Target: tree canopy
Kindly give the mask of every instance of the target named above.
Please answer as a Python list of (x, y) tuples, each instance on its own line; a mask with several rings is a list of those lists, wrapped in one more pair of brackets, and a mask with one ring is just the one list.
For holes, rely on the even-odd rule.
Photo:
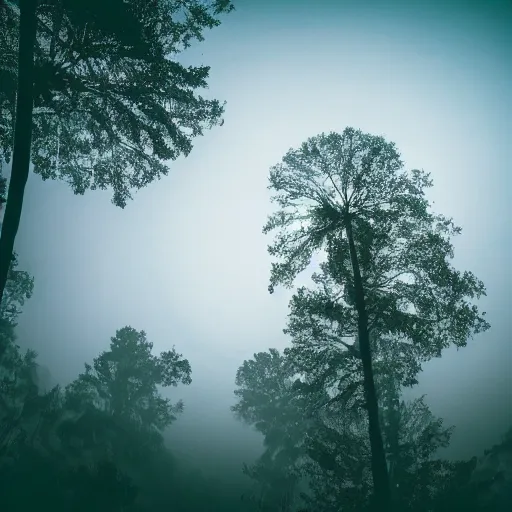
[(180, 400), (175, 404), (160, 395), (157, 386), (168, 387), (191, 383), (191, 370), (189, 362), (173, 349), (156, 356), (151, 353), (153, 344), (147, 340), (145, 332), (136, 330), (128, 326), (117, 331), (115, 336), (111, 338), (110, 350), (103, 352), (94, 360), (93, 365), (85, 364), (85, 370), (66, 390), (66, 398), (70, 407), (77, 406), (82, 408), (84, 404), (90, 404), (115, 417), (124, 417), (138, 425), (160, 432), (169, 425), (183, 409), (183, 404)]
[[(101, 2), (50, 0), (38, 4), (33, 95), (34, 99), (33, 128), (31, 157), (35, 171), (45, 179), (61, 179), (70, 184), (75, 193), (83, 193), (88, 189), (112, 188), (114, 204), (124, 207), (133, 190), (143, 187), (168, 172), (167, 162), (191, 151), (193, 138), (220, 122), (224, 107), (218, 100), (206, 99), (196, 92), (206, 88), (210, 69), (206, 66), (183, 66), (177, 56), (194, 41), (203, 39), (203, 31), (220, 24), (220, 15), (233, 9), (231, 3), (225, 0), (211, 1), (142, 0), (116, 1), (105, 10)], [(0, 67), (2, 86), (0, 93), (0, 136), (3, 158), (8, 162), (13, 150), (16, 90), (17, 86), (17, 52), (19, 24), (19, 10), (13, 3), (1, 10)]]
[(405, 171), (395, 145), (377, 137), (347, 127), (342, 134), (332, 133), (311, 138), (298, 149), (288, 151), (281, 163), (271, 168), (269, 188), (273, 191), (272, 199), (279, 207), (264, 226), (264, 232), (278, 231), (268, 252), (279, 260), (272, 266), (271, 287), (280, 284), (291, 286), (295, 276), (306, 268), (314, 251), (325, 250), (328, 262), (322, 265), (323, 273), (314, 279), (324, 291), (324, 298), (332, 303), (331, 308), (349, 334), (354, 333), (353, 269), (351, 263), (347, 238), (343, 236), (349, 219), (353, 222), (354, 237), (364, 290), (370, 329), (377, 329), (380, 335), (391, 333), (407, 337), (415, 344), (424, 348), (426, 355), (434, 356), (450, 344), (464, 347), (469, 337), (489, 328), (488, 324), (471, 300), (485, 295), (485, 285), (469, 271), (459, 272), (449, 263), (453, 256), (452, 237), (462, 232), (451, 219), (432, 213), (425, 193), (432, 184), (429, 175), (419, 170)]
[[(113, 204), (124, 208), (133, 191), (141, 188), (168, 173), (167, 163), (191, 152), (193, 139), (220, 122), (224, 107), (218, 100), (206, 100), (196, 91), (207, 88), (208, 66), (183, 66), (176, 56), (194, 40), (202, 40), (202, 31), (220, 24), (219, 16), (233, 8), (229, 0), (213, 0), (209, 3), (198, 0), (112, 0), (107, 10), (100, 1), (38, 0), (21, 0), (19, 7), (9, 1), (0, 11), (0, 164), (12, 157), (11, 176), (0, 240), (0, 303), (3, 295), (20, 220), (30, 163), (43, 179), (61, 179), (70, 184), (75, 194), (82, 194), (89, 189), (113, 189)], [(2, 201), (5, 182), (0, 183)]]

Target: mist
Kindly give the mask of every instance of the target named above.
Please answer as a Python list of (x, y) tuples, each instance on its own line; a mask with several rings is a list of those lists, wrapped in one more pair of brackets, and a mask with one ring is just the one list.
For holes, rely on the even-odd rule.
[(37, 350), (40, 364), (49, 369), (53, 383), (68, 384), (101, 352), (119, 327), (126, 325), (145, 331), (157, 352), (174, 347), (191, 362), (193, 384), (164, 392), (184, 400), (185, 409), (167, 433), (167, 441), (173, 452), (208, 474), (238, 478), (242, 463), (253, 461), (262, 451), (262, 436), (232, 417), (234, 381), (237, 368), (254, 354), (272, 347), (283, 349), (291, 343), (283, 333), (292, 291), (279, 289), (271, 296), (267, 290), (271, 262), (262, 228), (271, 209), (267, 187), (269, 167), (279, 162), (285, 152), (315, 134), (352, 126), (396, 142), (407, 168), (420, 168), (431, 173), (434, 185), (429, 194), (437, 211), (453, 218), (464, 231), (455, 241), (455, 267), (472, 271), (486, 284), (487, 296), (479, 302), (493, 328), (469, 341), (467, 347), (447, 350), (441, 358), (427, 362), (410, 396), (425, 395), (432, 412), (456, 427), (446, 458), (470, 458), (496, 442), (512, 422), (512, 257), (510, 143), (512, 132), (512, 52), (511, 11), (509, 2), (457, 2), (259, 1), (239, 0), (222, 24), (184, 54), (186, 62), (211, 65), (208, 96), (227, 100), (224, 126), (208, 131), (196, 142), (190, 155), (169, 164), (169, 175), (139, 191), (123, 210), (112, 205), (110, 191), (93, 191), (76, 197), (65, 183), (45, 180), (32, 173), (27, 184), (22, 220), (15, 246), (21, 267), (35, 277), (35, 289), (17, 324), (20, 346)]

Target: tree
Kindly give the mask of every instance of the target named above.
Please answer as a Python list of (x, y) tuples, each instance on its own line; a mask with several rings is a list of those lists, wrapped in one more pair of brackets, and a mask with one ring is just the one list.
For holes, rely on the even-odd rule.
[(2, 82), (0, 93), (0, 136), (2, 156), (6, 161), (13, 159), (4, 221), (0, 241), (0, 297), (1, 301), (21, 214), (25, 186), (28, 178), (30, 159), (43, 179), (62, 179), (70, 184), (75, 194), (82, 194), (88, 189), (113, 189), (113, 203), (123, 208), (133, 189), (138, 189), (167, 174), (169, 168), (162, 162), (190, 154), (193, 139), (220, 122), (225, 107), (216, 100), (207, 100), (194, 92), (207, 86), (209, 66), (185, 67), (174, 58), (195, 39), (203, 40), (202, 30), (219, 25), (219, 16), (233, 8), (229, 0), (214, 0), (205, 3), (200, 0), (112, 0), (107, 11), (102, 2), (81, 0), (20, 0), (19, 8), (9, 1), (0, 12), (0, 78)]
[(15, 344), (16, 339), (14, 328), (16, 325), (16, 321), (26, 300), (32, 296), (34, 281), (32, 277), (25, 271), (17, 269), (18, 263), (16, 254), (14, 254), (9, 271), (5, 291), (4, 299), (0, 306), (0, 366), (4, 358), (14, 357), (14, 354), (18, 354), (19, 347)]
[[(354, 511), (367, 510), (372, 493), (371, 450), (368, 435), (368, 417), (362, 409), (351, 404), (354, 397), (340, 390), (336, 394), (316, 378), (316, 369), (312, 367), (313, 379), (304, 373), (290, 385), (290, 375), (294, 375), (294, 366), (289, 350), (284, 356), (273, 348), (267, 352), (256, 354), (252, 360), (244, 362), (237, 373), (238, 388), (235, 393), (239, 400), (233, 408), (242, 419), (264, 434), (265, 452), (255, 464), (243, 469), (258, 485), (256, 494), (251, 496), (261, 510), (286, 510), (297, 503), (300, 485), (308, 490), (301, 495), (306, 504), (317, 512)], [(424, 397), (408, 402), (400, 400), (400, 385), (395, 378), (392, 353), (380, 351), (377, 345), (375, 352), (377, 362), (388, 365), (389, 371), (378, 375), (380, 414), (385, 452), (396, 509), (402, 512), (431, 511), (455, 488), (461, 485), (459, 479), (466, 464), (436, 459), (436, 452), (449, 443), (453, 428), (445, 428), (441, 419), (433, 416), (425, 402)], [(303, 421), (293, 421), (301, 416)]]
[(151, 353), (153, 344), (147, 340), (145, 332), (136, 330), (128, 326), (117, 331), (115, 336), (111, 338), (110, 350), (102, 352), (94, 361), (92, 366), (85, 364), (85, 372), (66, 388), (67, 403), (70, 408), (81, 408), (88, 403), (114, 417), (124, 418), (145, 429), (159, 432), (166, 428), (176, 418), (176, 414), (182, 411), (184, 405), (180, 400), (175, 404), (160, 395), (157, 386), (176, 386), (180, 383), (187, 385), (191, 383), (191, 370), (189, 362), (173, 349), (156, 356)]
[(454, 502), (463, 504), (464, 510), (475, 510), (489, 512), (504, 512), (510, 510), (512, 503), (512, 491), (510, 483), (512, 479), (512, 427), (510, 427), (503, 437), (501, 442), (484, 451), (483, 456), (474, 459), (472, 466), (470, 478), (463, 480), (455, 491), (439, 508), (439, 512), (444, 512), (454, 509), (449, 506)]
[(288, 425), (293, 425), (301, 419), (301, 412), (297, 410), (294, 417), (289, 416), (291, 410), (286, 406), (294, 399), (293, 389), (293, 375), (287, 365), (284, 357), (275, 349), (271, 349), (267, 352), (261, 352), (254, 355), (253, 359), (244, 361), (242, 365), (237, 372), (235, 381), (238, 388), (233, 392), (239, 400), (231, 409), (239, 419), (249, 424), (254, 424), (256, 429), (266, 437), (272, 430), (276, 426), (280, 427)]
[(400, 391), (394, 382), (390, 379), (381, 394), (381, 420), (383, 425), (385, 446), (395, 507), (402, 511), (430, 511), (439, 495), (441, 495), (456, 472), (458, 464), (435, 458), (439, 449), (448, 447), (454, 427), (444, 428), (442, 419), (434, 417), (427, 405), (423, 396), (410, 402), (400, 400)]
[[(400, 335), (419, 347), (424, 356), (438, 355), (450, 343), (463, 347), (471, 335), (490, 327), (470, 300), (485, 294), (484, 284), (469, 272), (460, 273), (450, 265), (453, 249), (450, 239), (461, 231), (449, 218), (431, 213), (425, 190), (432, 185), (429, 175), (419, 170), (406, 172), (395, 145), (382, 139), (347, 127), (342, 134), (332, 133), (310, 138), (297, 149), (290, 149), (280, 163), (271, 168), (269, 189), (273, 191), (272, 201), (278, 204), (278, 210), (271, 215), (263, 230), (265, 234), (277, 230), (274, 242), (268, 252), (279, 260), (272, 264), (269, 292), (278, 284), (291, 287), (296, 276), (307, 268), (314, 252), (325, 250), (330, 271), (344, 293), (333, 301), (354, 311), (357, 324), (357, 337), (363, 371), (365, 403), (368, 413), (375, 500), (383, 510), (391, 508), (389, 480), (379, 420), (378, 402), (373, 373), (370, 339), (371, 333)], [(370, 313), (375, 313), (375, 321), (371, 323)]]
[(38, 389), (36, 382), (37, 355), (32, 349), (22, 353), (16, 342), (15, 325), (25, 301), (31, 297), (34, 283), (32, 277), (25, 271), (17, 269), (18, 262), (15, 253), (9, 269), (4, 298), (0, 306), (0, 452), (0, 456), (9, 452), (10, 446), (27, 436), (23, 423), (33, 418), (36, 413), (39, 400)]
[[(12, 253), (11, 259), (4, 291), (3, 299), (0, 304), (0, 323), (15, 325), (17, 318), (21, 312), (21, 308), (24, 304), (26, 300), (32, 296), (34, 284), (34, 279), (26, 271), (18, 270), (18, 259), (16, 253)], [(6, 201), (6, 179), (0, 172), (0, 212)]]
[(261, 352), (254, 355), (253, 359), (244, 361), (237, 372), (236, 381), (237, 388), (234, 393), (238, 400), (232, 409), (238, 419), (252, 426), (264, 436), (265, 453), (251, 466), (244, 465), (243, 471), (256, 485), (256, 490), (249, 496), (250, 500), (257, 504), (258, 510), (291, 510), (298, 498), (299, 472), (300, 462), (306, 454), (302, 446), (306, 430), (311, 428), (307, 413), (308, 405), (296, 392), (295, 388), (298, 382), (294, 380), (294, 374), (283, 355), (278, 350), (270, 348), (268, 352)]

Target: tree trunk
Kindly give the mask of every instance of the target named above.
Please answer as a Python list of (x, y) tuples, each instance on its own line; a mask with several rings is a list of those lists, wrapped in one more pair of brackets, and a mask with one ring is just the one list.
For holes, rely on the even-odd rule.
[(346, 232), (348, 240), (351, 262), (354, 275), (355, 304), (358, 315), (358, 329), (359, 345), (363, 369), (365, 395), (369, 421), (369, 436), (371, 448), (371, 465), (374, 488), (374, 502), (378, 510), (385, 512), (391, 511), (392, 507), (387, 466), (381, 430), (379, 422), (379, 413), (377, 397), (373, 374), (371, 352), (368, 325), (368, 318), (365, 301), (364, 292), (357, 254), (353, 236), (351, 219), (349, 216), (346, 220)]
[(36, 11), (38, 0), (20, 0), (20, 24), (16, 115), (11, 175), (0, 239), (0, 303), (2, 299), (13, 254), (15, 239), (18, 229), (21, 216), (24, 192), (29, 172), (31, 146), (33, 99), (34, 47), (37, 25)]

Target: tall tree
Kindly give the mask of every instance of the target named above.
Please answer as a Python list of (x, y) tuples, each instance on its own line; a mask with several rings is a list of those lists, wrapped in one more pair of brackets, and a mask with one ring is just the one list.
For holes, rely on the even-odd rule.
[[(14, 142), (13, 155), (13, 162), (6, 208), (1, 230), (0, 243), (0, 304), (2, 300), (14, 248), (14, 243), (20, 222), (24, 192), (29, 170), (32, 133), (32, 90), (34, 75), (34, 47), (37, 24), (36, 14), (37, 0), (20, 0), (20, 20), (18, 54), (18, 83), (17, 94), (12, 94), (12, 90), (8, 87), (6, 97), (13, 102), (9, 106), (6, 98), (2, 98), (0, 104), (2, 108), (0, 126), (0, 138), (2, 139), (4, 152), (6, 144)], [(5, 119), (5, 111), (12, 115), (14, 108), (14, 102), (16, 98), (16, 105), (15, 111), (16, 115), (14, 138), (10, 137), (5, 133), (4, 126), (11, 127), (13, 123)], [(0, 19), (9, 18), (10, 8), (4, 8)], [(0, 25), (2, 31), (12, 27), (8, 20)], [(3, 63), (1, 74), (5, 75), (9, 68)], [(1, 42), (12, 42), (13, 38), (4, 37)], [(0, 48), (3, 56), (7, 48)], [(7, 86), (11, 85), (7, 80)]]
[[(376, 502), (384, 511), (391, 508), (390, 486), (379, 420), (378, 399), (374, 381), (370, 338), (372, 330), (380, 336), (390, 333), (402, 335), (421, 348), (424, 354), (437, 355), (449, 344), (465, 345), (468, 337), (489, 327), (470, 299), (485, 294), (484, 285), (470, 272), (459, 273), (449, 263), (453, 250), (450, 238), (461, 232), (450, 219), (432, 213), (424, 192), (432, 184), (428, 174), (417, 170), (406, 172), (394, 143), (347, 127), (342, 133), (323, 134), (309, 139), (297, 149), (290, 149), (280, 163), (271, 168), (269, 188), (278, 207), (263, 229), (264, 233), (278, 230), (273, 244), (269, 246), (269, 253), (279, 259), (272, 264), (269, 292), (278, 284), (291, 287), (296, 276), (308, 267), (314, 252), (325, 249), (330, 269), (344, 293), (341, 299), (356, 312), (358, 343), (363, 371), (365, 400), (369, 421), (368, 426), (372, 457), (372, 471)], [(369, 314), (378, 310), (375, 323), (371, 325)]]
[(199, 0), (112, 0), (106, 10), (104, 2), (80, 0), (20, 0), (19, 5), (8, 1), (0, 12), (0, 141), (3, 160), (13, 159), (5, 215), (0, 240), (0, 301), (2, 297), (21, 214), (25, 187), (28, 177), (30, 160), (34, 165), (34, 170), (45, 179), (62, 179), (70, 184), (75, 193), (82, 194), (88, 189), (113, 189), (113, 203), (124, 208), (132, 190), (141, 188), (169, 172), (165, 162), (191, 152), (193, 138), (202, 134), (204, 129), (220, 123), (224, 107), (219, 101), (205, 99), (195, 91), (207, 87), (209, 66), (184, 67), (175, 57), (195, 39), (203, 40), (202, 31), (220, 24), (219, 16), (233, 8), (229, 0), (214, 0), (207, 2)]

